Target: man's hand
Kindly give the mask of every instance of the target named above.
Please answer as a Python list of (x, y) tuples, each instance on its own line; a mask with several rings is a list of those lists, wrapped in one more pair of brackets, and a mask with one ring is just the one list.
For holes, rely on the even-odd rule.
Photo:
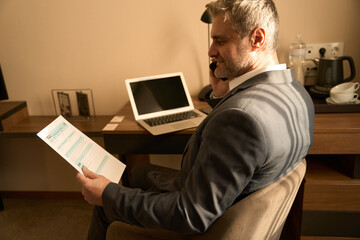
[(212, 71), (211, 69), (210, 71), (210, 76), (211, 84), (213, 92), (213, 96), (216, 97), (222, 97), (226, 95), (229, 91), (229, 80), (224, 81), (216, 77)]
[(111, 181), (103, 176), (95, 173), (91, 171), (85, 167), (83, 167), (82, 170), (84, 174), (83, 176), (81, 173), (77, 173), (76, 177), (82, 186), (82, 193), (85, 199), (88, 203), (92, 205), (103, 206), (102, 199), (102, 195), (105, 188)]

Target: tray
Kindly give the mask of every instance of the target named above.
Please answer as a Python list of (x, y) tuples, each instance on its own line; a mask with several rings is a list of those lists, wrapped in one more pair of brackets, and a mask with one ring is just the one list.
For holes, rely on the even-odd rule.
[(360, 104), (328, 104), (325, 99), (313, 97), (312, 98), (315, 108), (315, 113), (347, 113), (360, 112)]

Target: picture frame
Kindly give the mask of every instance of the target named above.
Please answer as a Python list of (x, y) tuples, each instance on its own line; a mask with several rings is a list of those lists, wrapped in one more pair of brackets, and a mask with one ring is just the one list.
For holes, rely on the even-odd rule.
[(95, 111), (93, 95), (91, 89), (52, 89), (51, 91), (53, 100), (55, 113), (57, 116), (62, 115), (67, 119), (73, 121), (95, 121)]
[(70, 98), (68, 93), (60, 92), (57, 93), (58, 97), (59, 104), (61, 115), (64, 116), (66, 118), (70, 118), (72, 115), (71, 107)]
[(80, 91), (78, 91), (77, 90), (76, 95), (78, 106), (79, 116), (90, 117), (90, 111), (88, 98), (87, 94), (84, 93)]

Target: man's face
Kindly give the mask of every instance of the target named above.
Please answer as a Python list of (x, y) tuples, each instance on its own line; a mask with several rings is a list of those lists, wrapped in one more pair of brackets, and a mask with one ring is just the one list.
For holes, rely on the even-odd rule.
[(213, 41), (209, 50), (208, 54), (212, 61), (217, 61), (217, 67), (215, 71), (215, 76), (218, 78), (232, 78), (237, 77), (249, 71), (251, 62), (251, 53), (251, 47), (250, 42), (248, 37), (241, 39), (239, 33), (233, 29), (229, 20), (224, 22), (224, 14), (220, 14), (213, 19), (211, 34)]

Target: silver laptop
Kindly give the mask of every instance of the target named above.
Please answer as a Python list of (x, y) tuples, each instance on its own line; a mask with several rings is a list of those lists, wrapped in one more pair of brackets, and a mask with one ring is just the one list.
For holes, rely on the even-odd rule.
[(153, 135), (158, 135), (181, 130), (198, 126), (206, 116), (205, 114), (194, 108), (193, 103), (186, 84), (183, 74), (179, 72), (180, 73), (175, 73), (153, 76), (130, 79), (125, 80), (127, 90), (134, 115), (136, 121)]

